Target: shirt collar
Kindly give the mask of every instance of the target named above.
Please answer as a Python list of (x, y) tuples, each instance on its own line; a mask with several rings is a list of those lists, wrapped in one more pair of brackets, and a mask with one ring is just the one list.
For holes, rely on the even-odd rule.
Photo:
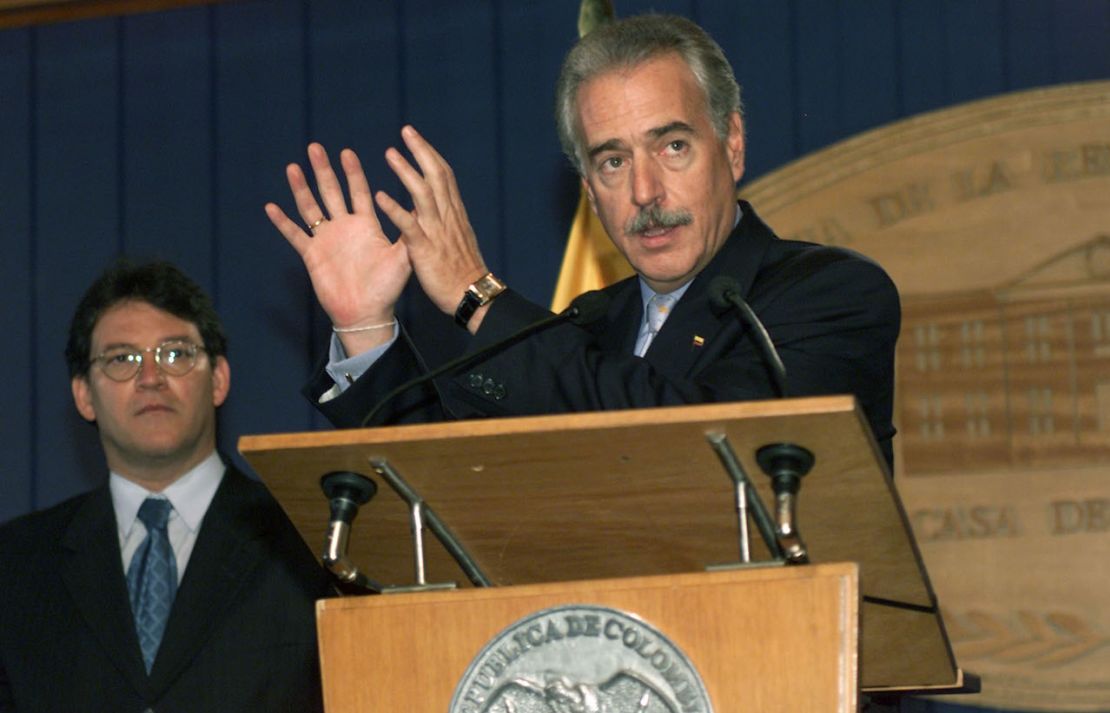
[(130, 532), (136, 519), (139, 508), (146, 497), (161, 496), (169, 500), (174, 510), (192, 533), (197, 530), (221, 482), (226, 469), (217, 452), (213, 451), (206, 459), (176, 480), (160, 493), (152, 492), (114, 472), (110, 472), (109, 487), (119, 531), (124, 537)]
[[(657, 294), (641, 277), (639, 283), (643, 307), (645, 315), (649, 301)], [(667, 294), (673, 295), (675, 299), (675, 304), (681, 298), (692, 282), (692, 280)]]

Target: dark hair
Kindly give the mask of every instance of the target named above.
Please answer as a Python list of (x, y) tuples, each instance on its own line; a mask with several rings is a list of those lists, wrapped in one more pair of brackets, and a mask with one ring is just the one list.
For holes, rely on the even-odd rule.
[(211, 359), (227, 354), (227, 340), (211, 300), (198, 285), (172, 264), (160, 261), (138, 264), (120, 260), (104, 272), (85, 292), (72, 318), (65, 353), (71, 378), (87, 375), (90, 367), (92, 333), (97, 323), (106, 311), (119, 303), (129, 301), (144, 302), (195, 325), (200, 333), (205, 350)]
[(582, 85), (601, 74), (617, 69), (634, 67), (648, 60), (670, 53), (679, 55), (691, 70), (705, 97), (709, 118), (719, 138), (724, 140), (729, 134), (729, 118), (734, 111), (742, 114), (740, 91), (731, 66), (717, 43), (700, 27), (688, 19), (671, 15), (650, 14), (625, 18), (599, 27), (581, 38), (564, 60), (556, 86), (555, 115), (558, 135), (564, 152), (580, 174), (584, 175), (581, 152), (577, 92)]

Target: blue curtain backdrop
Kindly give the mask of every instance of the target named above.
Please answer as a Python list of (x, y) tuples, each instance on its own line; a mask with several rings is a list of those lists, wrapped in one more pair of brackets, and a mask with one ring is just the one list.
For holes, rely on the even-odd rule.
[[(1, 377), (0, 521), (51, 504), (98, 483), (105, 469), (94, 431), (73, 410), (62, 353), (69, 317), (84, 287), (118, 254), (173, 259), (212, 293), (231, 337), (232, 396), (221, 412), (222, 448), (232, 454), (239, 434), (307, 430), (326, 427), (298, 391), (326, 342), (327, 327), (296, 254), (269, 225), (261, 206), (274, 198), (291, 209), (282, 166), (303, 159), (306, 141), (319, 139), (333, 152), (346, 145), (359, 151), (373, 185), (403, 195), (381, 158), (405, 121), (416, 125), (452, 163), (487, 260), (501, 277), (537, 302), (549, 301), (579, 188), (559, 152), (551, 116), (551, 92), (561, 58), (576, 37), (577, 0), (254, 0), (155, 13), (0, 31), (0, 206), (5, 259), (0, 262)], [(903, 117), (1009, 91), (1110, 77), (1110, 1), (1097, 0), (615, 0), (620, 15), (653, 10), (687, 15), (708, 29), (733, 61), (747, 108), (748, 180), (843, 138)], [(434, 349), (447, 323), (413, 289), (403, 308)]]

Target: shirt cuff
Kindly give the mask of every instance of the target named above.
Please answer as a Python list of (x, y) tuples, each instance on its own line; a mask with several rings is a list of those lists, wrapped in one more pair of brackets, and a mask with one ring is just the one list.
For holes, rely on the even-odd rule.
[(334, 386), (319, 397), (319, 403), (325, 403), (339, 396), (378, 361), (383, 354), (395, 343), (399, 335), (399, 324), (395, 322), (390, 340), (383, 344), (353, 357), (348, 357), (337, 334), (332, 333), (329, 348), (329, 358), (325, 370), (334, 382)]

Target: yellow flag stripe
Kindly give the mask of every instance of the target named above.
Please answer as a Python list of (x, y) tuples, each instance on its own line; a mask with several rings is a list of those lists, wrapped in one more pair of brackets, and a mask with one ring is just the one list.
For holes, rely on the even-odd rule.
[(622, 255), (616, 250), (589, 204), (583, 190), (581, 195), (570, 232), (552, 303), (552, 310), (558, 312), (565, 308), (577, 296), (587, 291), (604, 287), (632, 274), (632, 269)]

